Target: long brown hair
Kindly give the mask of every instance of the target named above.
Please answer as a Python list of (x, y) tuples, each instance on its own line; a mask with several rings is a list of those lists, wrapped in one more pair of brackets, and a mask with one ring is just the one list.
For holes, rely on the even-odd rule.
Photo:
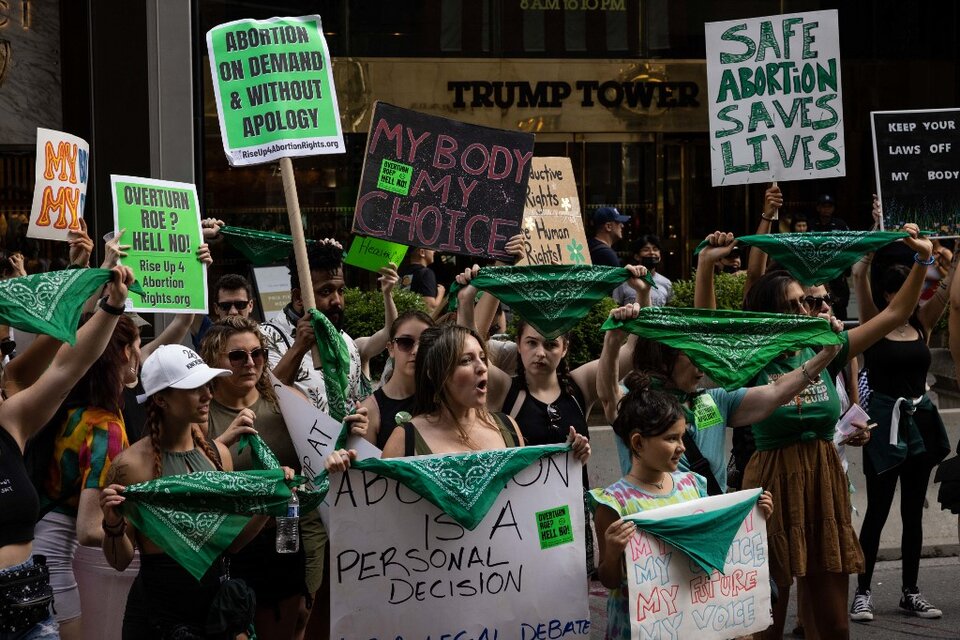
[[(256, 322), (238, 315), (221, 317), (207, 332), (200, 346), (200, 354), (209, 367), (218, 367), (220, 358), (226, 353), (226, 344), (232, 336), (244, 333), (250, 333), (256, 337), (261, 348), (267, 350), (266, 341)], [(261, 397), (267, 401), (279, 412), (279, 407), (276, 393), (270, 380), (269, 367), (265, 359), (262, 372), (256, 383), (256, 387)], [(215, 377), (210, 383), (216, 388), (217, 381)]]
[(123, 408), (123, 395), (124, 387), (123, 378), (124, 370), (134, 364), (128, 360), (125, 349), (133, 344), (139, 336), (139, 331), (134, 322), (125, 315), (120, 315), (110, 340), (100, 357), (95, 361), (76, 384), (70, 398), (66, 404), (80, 404), (96, 407), (119, 414)]
[[(150, 441), (154, 456), (154, 478), (162, 478), (162, 450), (160, 446), (161, 430), (163, 411), (151, 395), (147, 402), (146, 411), (145, 431), (149, 433)], [(224, 471), (218, 451), (214, 451), (215, 445), (208, 440), (198, 424), (191, 424), (191, 434), (195, 447), (199, 448), (213, 464), (218, 471)], [(157, 393), (165, 393), (165, 389)]]

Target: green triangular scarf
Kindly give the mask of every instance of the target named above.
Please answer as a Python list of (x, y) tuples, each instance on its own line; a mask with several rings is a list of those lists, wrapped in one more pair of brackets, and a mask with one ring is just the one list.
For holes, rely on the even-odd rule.
[[(610, 295), (611, 291), (631, 276), (626, 269), (606, 266), (578, 265), (538, 265), (524, 266), (483, 267), (470, 283), (478, 289), (489, 292), (508, 306), (548, 340), (563, 334), (577, 324), (599, 300)], [(462, 287), (456, 283), (451, 286), (450, 297), (455, 301), (457, 293)]]
[(537, 460), (561, 452), (570, 450), (570, 444), (556, 445), (527, 446), (458, 454), (444, 454), (386, 459), (368, 458), (351, 462), (352, 468), (367, 471), (396, 480), (436, 506), (468, 530), (473, 530), (483, 519), (511, 478)]
[(790, 314), (775, 314), (722, 310), (710, 310), (691, 308), (645, 307), (636, 319), (622, 322), (609, 317), (600, 329), (605, 330), (620, 328), (645, 338), (666, 344), (684, 352), (696, 366), (703, 370), (718, 384), (729, 390), (742, 387), (777, 356), (784, 352), (806, 347), (842, 344), (842, 338), (832, 330), (826, 319)]
[[(289, 254), (292, 248), (292, 237), (289, 235), (230, 226), (223, 226), (220, 230), (233, 247), (242, 253), (255, 266), (263, 266), (287, 260)], [(308, 244), (316, 241), (307, 240)]]
[(316, 309), (309, 309), (310, 314), (317, 344), (322, 362), (322, 369), (328, 404), (328, 414), (339, 422), (347, 415), (350, 363), (350, 354), (349, 349), (343, 337), (324, 314)]
[(652, 520), (649, 516), (650, 511), (624, 516), (624, 520), (634, 521), (638, 528), (672, 545), (684, 553), (709, 575), (715, 570), (723, 574), (727, 556), (731, 545), (744, 520), (756, 504), (762, 489), (741, 492), (746, 494), (742, 500), (732, 505), (707, 512)]
[[(811, 285), (825, 283), (835, 279), (866, 254), (874, 251), (892, 242), (909, 236), (904, 232), (870, 231), (832, 231), (821, 232), (786, 233), (744, 236), (737, 239), (738, 244), (757, 247), (777, 261), (803, 285)], [(706, 239), (696, 248), (696, 254), (708, 245)]]
[[(36, 274), (0, 281), (0, 322), (27, 332), (48, 335), (71, 345), (75, 344), (77, 327), (84, 303), (99, 288), (108, 282), (112, 276), (112, 270), (98, 269), (72, 269)], [(143, 295), (144, 291), (137, 281), (128, 288), (131, 292)]]

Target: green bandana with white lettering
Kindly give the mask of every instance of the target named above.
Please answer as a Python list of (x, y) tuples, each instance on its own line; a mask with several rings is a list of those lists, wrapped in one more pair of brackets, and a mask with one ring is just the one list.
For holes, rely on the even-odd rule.
[[(71, 269), (24, 276), (0, 281), (0, 323), (31, 333), (44, 334), (72, 345), (75, 343), (78, 323), (86, 300), (110, 280), (113, 272), (107, 269)], [(143, 295), (144, 291), (137, 281), (128, 288), (130, 292)]]
[(618, 328), (681, 350), (699, 368), (708, 374), (716, 383), (729, 390), (743, 387), (772, 360), (785, 351), (794, 351), (800, 348), (842, 344), (841, 336), (833, 332), (826, 319), (790, 314), (777, 314), (691, 308), (647, 307), (640, 310), (638, 318), (625, 321), (608, 318), (601, 329), (605, 331)]
[[(910, 236), (904, 232), (870, 231), (832, 231), (820, 232), (785, 233), (743, 236), (737, 239), (737, 244), (757, 247), (779, 263), (802, 284), (807, 286), (829, 282), (840, 276), (863, 256), (895, 241)], [(708, 245), (705, 239), (696, 249), (695, 255)]]

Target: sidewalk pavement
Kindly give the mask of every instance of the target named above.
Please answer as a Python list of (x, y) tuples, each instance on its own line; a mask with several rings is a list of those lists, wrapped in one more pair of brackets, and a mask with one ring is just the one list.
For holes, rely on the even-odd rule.
[[(959, 639), (960, 632), (960, 557), (921, 559), (920, 578), (920, 587), (925, 597), (944, 612), (943, 618), (930, 620), (901, 614), (898, 608), (900, 593), (900, 561), (885, 561), (877, 563), (873, 583), (874, 621), (869, 623), (851, 623), (850, 638), (855, 640), (924, 638), (926, 640)], [(606, 589), (598, 582), (590, 582), (591, 640), (603, 640), (606, 626)], [(791, 601), (784, 638), (796, 638), (791, 633), (796, 621), (796, 602), (794, 594)], [(850, 579), (850, 598), (851, 602), (856, 584), (855, 578)]]

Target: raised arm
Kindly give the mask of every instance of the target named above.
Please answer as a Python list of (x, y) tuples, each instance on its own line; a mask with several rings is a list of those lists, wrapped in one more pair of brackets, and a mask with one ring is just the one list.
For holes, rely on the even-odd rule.
[(907, 322), (916, 307), (926, 274), (927, 265), (920, 263), (928, 261), (932, 253), (932, 244), (930, 240), (919, 236), (919, 228), (915, 223), (905, 224), (903, 230), (911, 235), (902, 241), (916, 253), (915, 262), (906, 281), (888, 306), (873, 318), (848, 332), (849, 342), (849, 350), (848, 359), (855, 357), (897, 327)]
[[(0, 423), (11, 433), (21, 446), (51, 419), (67, 395), (86, 371), (102, 353), (111, 338), (119, 316), (100, 308), (77, 333), (75, 346), (62, 345), (51, 365), (33, 385), (0, 404)], [(107, 288), (107, 303), (110, 307), (123, 308), (127, 295), (127, 286), (133, 282), (133, 274), (128, 267), (115, 267), (113, 277)]]
[(384, 305), (384, 326), (372, 335), (355, 339), (363, 367), (386, 348), (389, 340), (390, 328), (399, 315), (393, 296), (393, 289), (399, 279), (397, 272), (397, 266), (390, 262), (389, 266), (379, 269), (380, 276), (378, 279), (383, 297)]
[(920, 322), (923, 326), (928, 342), (934, 328), (948, 305), (948, 293), (956, 273), (959, 252), (953, 254), (944, 248), (939, 250), (949, 256), (950, 261), (947, 272), (939, 284), (932, 298), (918, 310), (917, 315)]
[(2, 389), (8, 399), (20, 391), (29, 387), (47, 370), (63, 343), (53, 337), (42, 334), (37, 336), (26, 349), (4, 367), (2, 375)]
[[(948, 316), (948, 325), (949, 347), (955, 366), (958, 371), (958, 376), (960, 376), (960, 278), (953, 278), (950, 284), (949, 293), (950, 312)], [(960, 250), (955, 253), (960, 254)]]
[[(620, 376), (620, 352), (626, 337), (625, 332), (621, 329), (611, 329), (605, 333), (602, 351), (597, 365), (596, 382), (596, 388), (597, 398), (600, 403), (607, 421), (612, 424), (616, 417), (618, 405), (622, 395), (619, 384)], [(618, 320), (629, 320), (637, 317), (641, 306), (637, 303), (632, 303), (612, 310), (609, 316)]]
[[(773, 222), (778, 219), (778, 213), (783, 204), (782, 194), (778, 186), (774, 184), (766, 190), (765, 194), (763, 211), (756, 231), (756, 235), (768, 234), (772, 232)], [(765, 274), (768, 257), (766, 253), (754, 247), (749, 251), (747, 273), (744, 289), (744, 295)]]
[(717, 231), (707, 236), (706, 240), (709, 244), (699, 253), (698, 265), (696, 273), (694, 308), (716, 309), (715, 280), (715, 271), (714, 267), (717, 262), (731, 252), (734, 246), (734, 234)]

